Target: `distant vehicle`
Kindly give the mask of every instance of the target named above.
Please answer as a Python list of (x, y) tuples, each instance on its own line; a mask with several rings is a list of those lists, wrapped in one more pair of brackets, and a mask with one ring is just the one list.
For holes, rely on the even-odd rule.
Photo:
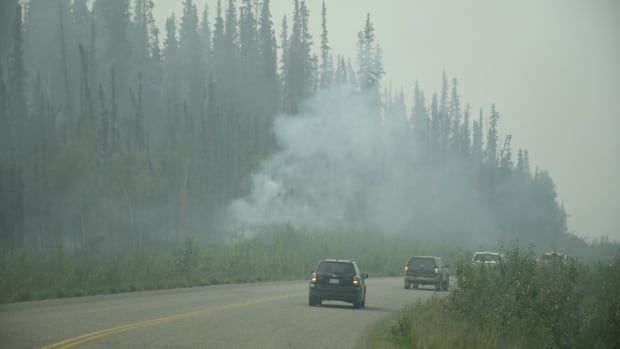
[(418, 288), (421, 285), (435, 285), (436, 290), (440, 291), (443, 290), (447, 291), (449, 287), (449, 275), (448, 264), (444, 264), (440, 257), (432, 256), (413, 256), (408, 261), (404, 269), (404, 289), (414, 288)]
[(562, 263), (566, 262), (568, 258), (566, 254), (561, 253), (554, 251), (550, 252), (542, 253), (539, 258), (539, 263)]
[(503, 255), (497, 252), (475, 252), (472, 258), (472, 264), (482, 265), (490, 267), (495, 267), (502, 264), (504, 259)]
[(362, 274), (359, 267), (355, 261), (346, 259), (323, 259), (318, 264), (315, 269), (311, 274), (309, 293), (309, 306), (321, 305), (322, 301), (330, 300), (341, 301), (352, 303), (354, 308), (359, 309), (365, 307), (366, 299), (366, 290), (365, 279), (368, 278), (368, 274)]

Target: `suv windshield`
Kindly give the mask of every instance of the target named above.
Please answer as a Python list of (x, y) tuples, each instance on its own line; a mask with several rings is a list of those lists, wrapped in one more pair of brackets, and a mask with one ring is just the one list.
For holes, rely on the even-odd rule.
[(494, 254), (476, 254), (474, 257), (474, 261), (487, 262), (499, 262), (499, 256)]
[(355, 275), (355, 269), (352, 263), (342, 262), (323, 261), (319, 265), (317, 269), (317, 273), (336, 274), (348, 274)]

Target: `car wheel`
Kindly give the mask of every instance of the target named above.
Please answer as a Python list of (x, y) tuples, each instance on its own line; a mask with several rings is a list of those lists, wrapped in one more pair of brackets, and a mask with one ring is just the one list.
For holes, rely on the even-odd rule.
[(419, 285), (420, 284), (414, 283), (413, 282), (413, 287), (414, 289), (418, 289)]
[(444, 282), (439, 281), (441, 282), (439, 282), (434, 286), (436, 286), (436, 290), (439, 291), (443, 290), (442, 289), (442, 283)]
[(404, 283), (404, 288), (407, 289), (409, 289), (411, 286), (411, 284), (407, 282)]
[(355, 299), (354, 299), (353, 303), (353, 307), (356, 309), (360, 309), (362, 305), (361, 304), (361, 299), (357, 298)]
[(449, 280), (446, 280), (444, 287), (444, 291), (448, 291), (449, 289)]
[(316, 299), (316, 298), (310, 296), (309, 299), (309, 306), (315, 306), (320, 304), (321, 302), (321, 301)]

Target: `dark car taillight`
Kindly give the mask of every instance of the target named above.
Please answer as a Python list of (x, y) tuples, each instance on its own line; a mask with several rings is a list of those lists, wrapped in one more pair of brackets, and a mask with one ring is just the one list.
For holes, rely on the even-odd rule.
[(354, 275), (353, 281), (353, 285), (355, 286), (359, 286), (360, 284), (360, 277), (356, 275), (355, 277)]
[(318, 273), (314, 272), (311, 275), (311, 283), (315, 284), (317, 281), (317, 274)]
[(405, 266), (404, 271), (407, 272), (408, 272), (409, 269), (408, 266)]

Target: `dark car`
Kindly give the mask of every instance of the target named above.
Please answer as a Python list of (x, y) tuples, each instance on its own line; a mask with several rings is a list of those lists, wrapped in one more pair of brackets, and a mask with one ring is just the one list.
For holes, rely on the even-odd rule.
[(369, 276), (366, 274), (362, 274), (356, 262), (352, 260), (338, 259), (324, 259), (320, 261), (311, 275), (309, 291), (309, 305), (312, 306), (320, 305), (322, 301), (331, 300), (348, 302), (353, 304), (354, 308), (359, 309), (365, 307), (366, 293), (365, 279)]
[(414, 288), (418, 288), (419, 285), (435, 285), (437, 291), (445, 290), (447, 291), (449, 287), (449, 275), (448, 264), (444, 264), (440, 257), (432, 256), (414, 256), (410, 258), (405, 267), (404, 284), (404, 289)]

